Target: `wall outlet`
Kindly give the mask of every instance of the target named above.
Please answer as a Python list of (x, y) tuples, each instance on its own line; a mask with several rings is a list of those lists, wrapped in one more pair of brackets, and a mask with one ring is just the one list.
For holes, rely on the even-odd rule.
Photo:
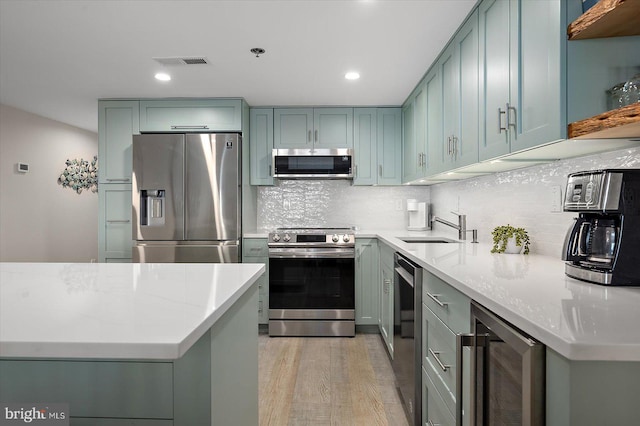
[(551, 207), (550, 205), (551, 212), (556, 213), (562, 212), (562, 191), (560, 185), (555, 185), (551, 187)]

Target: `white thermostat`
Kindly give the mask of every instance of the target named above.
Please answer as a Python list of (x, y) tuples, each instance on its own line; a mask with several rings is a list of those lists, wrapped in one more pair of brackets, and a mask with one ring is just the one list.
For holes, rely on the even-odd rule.
[(29, 164), (23, 163), (17, 163), (17, 171), (23, 173), (27, 173), (29, 170)]

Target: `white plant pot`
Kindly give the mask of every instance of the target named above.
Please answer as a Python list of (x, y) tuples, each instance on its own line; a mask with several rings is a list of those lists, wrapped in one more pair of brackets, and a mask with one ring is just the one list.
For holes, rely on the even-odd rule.
[(510, 237), (507, 241), (507, 242), (504, 253), (511, 254), (519, 254), (523, 250), (523, 246), (518, 246), (517, 247), (516, 242), (514, 237)]

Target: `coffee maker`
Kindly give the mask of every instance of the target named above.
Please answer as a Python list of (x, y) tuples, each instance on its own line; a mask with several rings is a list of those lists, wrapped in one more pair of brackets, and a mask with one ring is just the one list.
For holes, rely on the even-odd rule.
[(568, 276), (593, 283), (616, 286), (640, 285), (640, 169), (607, 169), (574, 173), (569, 175), (564, 203), (564, 211), (580, 213), (566, 235), (563, 252), (563, 258), (566, 262), (565, 271)]

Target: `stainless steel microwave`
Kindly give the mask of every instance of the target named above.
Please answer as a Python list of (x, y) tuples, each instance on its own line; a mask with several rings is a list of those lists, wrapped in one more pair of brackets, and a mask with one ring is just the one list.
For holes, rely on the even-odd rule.
[(333, 148), (331, 149), (273, 149), (272, 154), (272, 163), (273, 177), (283, 179), (316, 179), (320, 178), (331, 179), (353, 179), (353, 149), (347, 148)]

